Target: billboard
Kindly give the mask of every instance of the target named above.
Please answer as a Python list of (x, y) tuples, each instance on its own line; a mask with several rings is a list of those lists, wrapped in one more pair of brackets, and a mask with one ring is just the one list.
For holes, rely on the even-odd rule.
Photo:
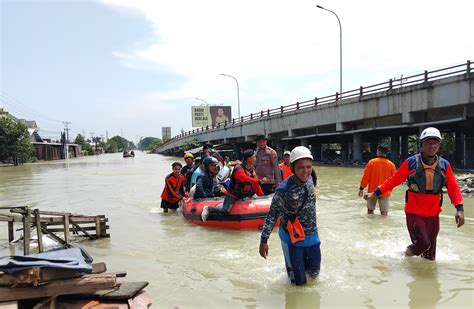
[(231, 106), (210, 106), (210, 110), (211, 124), (217, 126), (219, 122), (222, 125), (227, 121), (228, 124), (232, 122)]
[(193, 106), (191, 107), (192, 111), (192, 127), (204, 127), (212, 124), (210, 116), (209, 106), (208, 105), (205, 105), (201, 106)]

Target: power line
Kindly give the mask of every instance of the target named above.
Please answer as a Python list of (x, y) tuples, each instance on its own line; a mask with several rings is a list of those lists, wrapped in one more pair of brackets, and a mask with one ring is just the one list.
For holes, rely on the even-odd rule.
[[(7, 105), (21, 111), (26, 114), (32, 114), (36, 117), (40, 118), (47, 121), (61, 123), (62, 121), (50, 118), (32, 108), (26, 104), (23, 103), (19, 100), (12, 96), (8, 94), (4, 91), (0, 91), (0, 97), (3, 97), (2, 102)], [(16, 103), (16, 105), (13, 104)]]

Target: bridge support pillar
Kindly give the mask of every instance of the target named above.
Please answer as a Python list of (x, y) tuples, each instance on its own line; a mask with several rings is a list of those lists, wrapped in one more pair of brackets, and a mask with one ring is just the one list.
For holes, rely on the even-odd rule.
[(376, 153), (378, 144), (378, 140), (376, 139), (372, 139), (370, 142), (370, 146), (371, 158), (375, 158), (376, 157)]
[(341, 144), (341, 156), (342, 162), (348, 162), (349, 160), (349, 145), (350, 147), (349, 141), (344, 140)]
[(402, 135), (401, 138), (401, 157), (402, 161), (408, 158), (409, 151), (408, 150), (408, 135)]
[(362, 137), (361, 133), (355, 133), (353, 136), (353, 158), (354, 162), (362, 163)]
[[(474, 135), (471, 133), (467, 133), (465, 137), (465, 147), (464, 164), (465, 168), (472, 169), (474, 169)], [(473, 132), (472, 129), (471, 132)]]
[(466, 168), (466, 161), (465, 140), (465, 135), (461, 130), (457, 130), (456, 132), (455, 130), (455, 163), (454, 161), (456, 167)]
[(311, 144), (311, 150), (313, 157), (314, 161), (321, 161), (322, 159), (321, 151), (322, 151), (321, 143), (317, 142), (318, 141), (313, 141)]
[(303, 138), (302, 140), (301, 138), (301, 146), (309, 147), (308, 146), (308, 139), (307, 138)]
[(283, 148), (281, 140), (277, 139), (276, 139), (272, 141), (275, 147), (275, 150), (277, 153), (278, 158), (281, 159), (283, 156)]
[(400, 159), (400, 138), (398, 134), (394, 133), (391, 135), (390, 142), (390, 160), (397, 166), (401, 165), (400, 164), (399, 157)]

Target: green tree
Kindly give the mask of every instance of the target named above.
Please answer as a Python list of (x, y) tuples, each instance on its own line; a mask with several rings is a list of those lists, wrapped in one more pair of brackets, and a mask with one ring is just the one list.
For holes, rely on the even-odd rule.
[(31, 157), (34, 152), (34, 149), (29, 140), (29, 134), (26, 125), (14, 121), (3, 116), (0, 120), (0, 162), (8, 161), (12, 162), (16, 165), (27, 162)]
[(159, 138), (153, 137), (146, 137), (142, 139), (141, 139), (138, 144), (138, 149), (143, 151), (145, 150), (149, 150), (151, 145), (153, 146), (151, 148), (155, 147), (155, 149), (164, 142)]
[(80, 145), (82, 150), (88, 155), (94, 155), (95, 153), (93, 148), (85, 138), (83, 135), (79, 134), (75, 137), (74, 143)]
[(117, 145), (118, 151), (123, 151), (124, 149), (128, 149), (129, 145), (129, 141), (126, 139), (118, 135), (111, 138), (110, 138), (108, 142), (112, 142), (116, 144)]

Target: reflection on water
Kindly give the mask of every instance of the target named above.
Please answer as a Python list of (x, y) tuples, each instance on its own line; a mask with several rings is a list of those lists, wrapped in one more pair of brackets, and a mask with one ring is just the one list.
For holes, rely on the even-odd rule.
[[(440, 217), (441, 229), (438, 239), (437, 262), (432, 262), (417, 258), (404, 258), (403, 251), (410, 241), (406, 228), (403, 208), (404, 188), (399, 187), (393, 193), (389, 216), (367, 215), (365, 203), (357, 194), (362, 168), (316, 167), (318, 178), (317, 212), (321, 241), (322, 261), (320, 277), (304, 287), (293, 287), (288, 283), (281, 248), (276, 231), (269, 239), (270, 252), (266, 261), (258, 255), (259, 231), (227, 231), (196, 226), (185, 221), (180, 212), (163, 214), (159, 206), (164, 177), (171, 172), (171, 163), (180, 159), (137, 153), (135, 158), (123, 158), (119, 154), (73, 159), (68, 162), (55, 162), (4, 168), (0, 168), (0, 206), (29, 205), (42, 210), (67, 211), (91, 215), (104, 214), (109, 218), (111, 239), (82, 242), (97, 262), (106, 262), (109, 271), (127, 271), (129, 281), (149, 281), (148, 291), (154, 299), (156, 308), (193, 308), (200, 307), (223, 308), (285, 308), (352, 307), (380, 308), (387, 307), (435, 308), (473, 307), (474, 279), (474, 223), (474, 199), (465, 200), (466, 225), (457, 230), (454, 221), (454, 209), (445, 197), (445, 210)], [(6, 224), (0, 224), (0, 252), (9, 255), (15, 247), (8, 245)]]
[(438, 280), (438, 275), (437, 264), (430, 261), (423, 261), (419, 259), (410, 259), (406, 259), (409, 272), (413, 279), (413, 280), (406, 285), (409, 289), (409, 304), (410, 308), (436, 308), (437, 305), (442, 298), (441, 286)]

